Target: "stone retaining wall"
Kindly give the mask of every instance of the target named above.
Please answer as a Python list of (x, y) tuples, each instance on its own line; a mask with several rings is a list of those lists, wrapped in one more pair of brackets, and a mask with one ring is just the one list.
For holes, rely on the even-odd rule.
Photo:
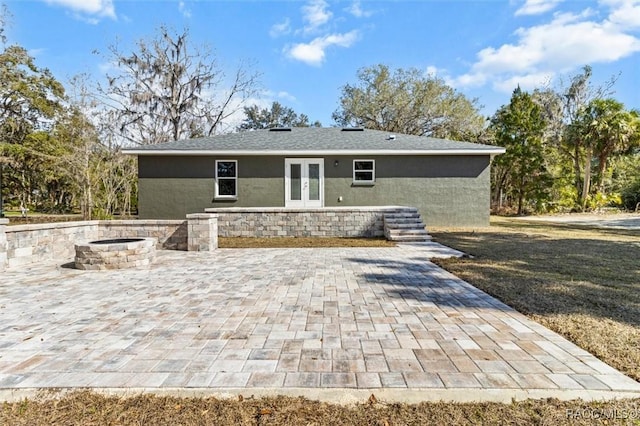
[(268, 208), (240, 208), (206, 209), (207, 213), (187, 215), (187, 220), (140, 220), (118, 221), (89, 221), (7, 226), (8, 220), (0, 220), (0, 272), (6, 268), (53, 260), (74, 259), (74, 244), (100, 239), (131, 237), (156, 238), (158, 249), (201, 251), (215, 250), (218, 245), (218, 236), (233, 237), (384, 237), (383, 217), (385, 213), (406, 211), (407, 207), (385, 206), (381, 207), (356, 207), (308, 209)]
[(99, 238), (103, 239), (133, 237), (146, 238), (153, 238), (157, 239), (156, 249), (177, 250), (188, 250), (188, 236), (187, 221), (183, 220), (124, 220), (120, 221), (99, 221)]
[(187, 214), (188, 228), (188, 251), (210, 251), (215, 250), (218, 246), (218, 233), (217, 214), (208, 214)]
[(0, 271), (4, 270), (8, 264), (8, 244), (5, 231), (6, 227), (10, 220), (6, 219), (0, 218)]
[(0, 223), (0, 272), (8, 267), (13, 267), (55, 260), (72, 260), (75, 255), (74, 245), (79, 242), (84, 242), (101, 239), (133, 237), (156, 238), (158, 249), (188, 250), (187, 220), (136, 220), (114, 221), (85, 221), (7, 226), (8, 220), (2, 219)]
[(278, 208), (233, 208), (205, 209), (209, 213), (215, 213), (218, 217), (219, 236), (224, 237), (378, 237), (384, 236), (383, 223), (383, 214), (391, 212), (402, 211), (403, 207), (389, 206), (391, 207), (356, 207), (334, 208), (304, 209)]
[(13, 267), (34, 263), (50, 261), (56, 259), (72, 259), (75, 254), (74, 245), (77, 241), (94, 240), (99, 237), (99, 221), (82, 221), (80, 222), (65, 222), (41, 224), (8, 226), (4, 227), (4, 233), (7, 241), (6, 266)]

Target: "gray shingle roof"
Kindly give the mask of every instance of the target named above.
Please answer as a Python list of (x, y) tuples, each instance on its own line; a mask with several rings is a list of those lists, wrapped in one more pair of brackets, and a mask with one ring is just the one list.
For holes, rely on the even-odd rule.
[(223, 153), (276, 155), (281, 154), (337, 154), (349, 152), (388, 154), (450, 153), (485, 154), (498, 154), (504, 152), (501, 147), (402, 134), (392, 135), (388, 132), (365, 129), (361, 131), (347, 130), (340, 128), (293, 128), (288, 131), (276, 130), (260, 130), (226, 134), (209, 137), (175, 141), (156, 145), (147, 145), (124, 150), (125, 153), (143, 155), (187, 155)]

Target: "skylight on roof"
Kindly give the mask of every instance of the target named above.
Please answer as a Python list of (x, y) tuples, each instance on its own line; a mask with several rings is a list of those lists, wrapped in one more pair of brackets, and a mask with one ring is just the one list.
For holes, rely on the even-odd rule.
[(342, 128), (342, 131), (364, 131), (364, 128), (362, 127), (351, 127), (347, 128)]
[(290, 131), (291, 131), (291, 128), (289, 127), (276, 127), (274, 128), (270, 128), (269, 131), (277, 132)]

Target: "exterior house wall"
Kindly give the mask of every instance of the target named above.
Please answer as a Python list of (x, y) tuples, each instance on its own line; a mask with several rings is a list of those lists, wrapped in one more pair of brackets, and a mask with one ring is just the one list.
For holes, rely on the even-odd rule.
[[(490, 155), (395, 156), (327, 156), (324, 163), (325, 207), (332, 207), (401, 205), (417, 207), (428, 226), (485, 226), (489, 225), (490, 169)], [(189, 156), (139, 156), (139, 217), (145, 219), (171, 219), (180, 218), (190, 213), (199, 213), (208, 208), (233, 207), (283, 207), (285, 202), (284, 185), (284, 157), (264, 156), (209, 157)], [(214, 184), (215, 160), (238, 160), (238, 200), (214, 201)], [(376, 180), (373, 186), (353, 186), (353, 159), (375, 159)]]
[(284, 203), (284, 159), (279, 157), (240, 157), (238, 164), (238, 200), (214, 200), (215, 174), (215, 160), (234, 160), (238, 157), (192, 157), (139, 156), (139, 171), (139, 218), (144, 219), (175, 219), (184, 218), (187, 214), (204, 212), (204, 208), (223, 207), (282, 207)]
[[(358, 157), (358, 159), (375, 159), (376, 183), (372, 186), (354, 186), (352, 177), (353, 157), (330, 157), (325, 160), (325, 206), (363, 206), (400, 205), (417, 207), (424, 221), (427, 226), (488, 226), (490, 205), (490, 177), (489, 156), (398, 156), (378, 157)], [(338, 166), (333, 165), (337, 159)]]

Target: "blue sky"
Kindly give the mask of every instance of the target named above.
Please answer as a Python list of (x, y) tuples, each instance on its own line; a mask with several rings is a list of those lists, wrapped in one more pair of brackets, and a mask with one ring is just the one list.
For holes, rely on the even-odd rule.
[(241, 61), (253, 63), (253, 68), (261, 74), (260, 91), (252, 101), (265, 106), (276, 100), (327, 125), (332, 125), (331, 114), (338, 106), (341, 85), (355, 82), (358, 68), (382, 63), (394, 68), (415, 68), (437, 75), (470, 98), (479, 98), (485, 115), (491, 115), (501, 105), (506, 103), (517, 84), (527, 90), (578, 73), (584, 64), (592, 65), (596, 85), (621, 72), (613, 95), (628, 107), (640, 109), (640, 0), (543, 0), (341, 1), (309, 0), (301, 1), (201, 0), (197, 1), (69, 0), (10, 0), (5, 2), (12, 16), (8, 30), (9, 41), (24, 46), (35, 56), (37, 65), (48, 68), (63, 82), (75, 74), (87, 72), (99, 80), (110, 66), (105, 54), (108, 46), (117, 41), (123, 50), (131, 51), (135, 41), (153, 35), (156, 28), (163, 24), (176, 29), (188, 28), (193, 42), (199, 45), (206, 44), (213, 48), (221, 66), (232, 72)]

